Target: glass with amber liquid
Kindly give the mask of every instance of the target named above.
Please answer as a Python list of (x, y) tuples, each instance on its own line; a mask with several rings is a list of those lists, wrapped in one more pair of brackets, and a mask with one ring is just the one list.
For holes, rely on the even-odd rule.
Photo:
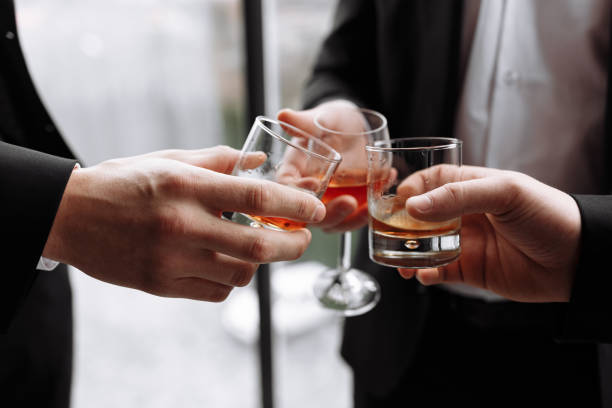
[(332, 179), (322, 199), (323, 203), (328, 203), (334, 199), (343, 195), (349, 195), (355, 198), (357, 202), (358, 208), (365, 207), (367, 206), (367, 186), (366, 182), (367, 178), (367, 174), (366, 170), (360, 171), (346, 172), (341, 172)]
[[(344, 107), (324, 111), (315, 118), (315, 124), (320, 131), (318, 136), (341, 154), (343, 159), (321, 200), (327, 204), (340, 197), (349, 195), (357, 201), (357, 212), (350, 216), (354, 218), (367, 213), (367, 159), (365, 147), (377, 141), (388, 141), (389, 137), (386, 119), (380, 113), (366, 109), (359, 109), (351, 104)], [(380, 287), (374, 278), (368, 274), (351, 267), (351, 231), (341, 233), (337, 266), (321, 273), (314, 284), (314, 293), (323, 306), (339, 311), (347, 316), (360, 315), (372, 309), (380, 299)]]
[(456, 260), (460, 254), (460, 218), (439, 222), (426, 222), (413, 218), (407, 211), (405, 206), (407, 198), (425, 193), (442, 185), (424, 176), (420, 171), (436, 166), (460, 166), (462, 142), (453, 138), (415, 137), (382, 142), (367, 147), (368, 157), (368, 174), (369, 256), (375, 262), (386, 266), (410, 268), (424, 268), (441, 266)]
[[(289, 124), (260, 116), (256, 118), (241, 151), (240, 157), (235, 166), (232, 174), (236, 176), (272, 181), (292, 187), (313, 195), (318, 198), (322, 197), (341, 159), (341, 155), (323, 141)], [(276, 217), (272, 214), (250, 214), (234, 213), (231, 220), (254, 227), (264, 227), (277, 230), (288, 231), (304, 228), (307, 224), (289, 219)]]

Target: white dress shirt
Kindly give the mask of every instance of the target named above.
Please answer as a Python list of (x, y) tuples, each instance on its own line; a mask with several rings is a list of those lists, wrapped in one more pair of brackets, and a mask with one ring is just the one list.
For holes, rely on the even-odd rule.
[[(462, 73), (464, 80), (456, 121), (455, 136), (463, 141), (463, 164), (514, 170), (530, 175), (547, 184), (570, 193), (604, 193), (604, 129), (606, 100), (608, 39), (610, 34), (610, 0), (467, 0), (463, 31)], [(444, 285), (447, 290), (494, 301), (502, 299), (488, 291), (471, 289), (466, 286)]]

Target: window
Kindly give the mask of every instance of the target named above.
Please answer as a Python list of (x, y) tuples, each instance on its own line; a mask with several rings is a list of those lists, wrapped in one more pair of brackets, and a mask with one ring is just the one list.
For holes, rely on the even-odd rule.
[[(16, 0), (20, 38), (28, 63), (40, 93), (57, 124), (79, 158), (88, 166), (110, 158), (170, 148), (202, 148), (224, 143), (239, 148), (245, 135), (243, 26), (241, 0)], [(259, 407), (259, 386), (257, 357), (252, 334), (257, 318), (246, 314), (255, 300), (253, 288), (236, 289), (225, 304), (214, 304), (154, 297), (137, 291), (103, 284), (77, 271), (71, 271), (75, 319), (75, 356), (72, 401), (74, 407), (142, 406), (151, 407)], [(308, 283), (315, 265), (276, 265), (272, 285), (277, 296), (274, 305), (279, 324), (275, 344), (276, 403), (279, 407), (349, 406), (349, 373), (338, 355), (340, 322), (326, 311), (311, 312), (314, 300)], [(321, 40), (330, 25), (335, 3), (328, 0), (265, 0), (267, 88), (270, 115), (283, 106), (299, 108), (300, 93)], [(334, 264), (337, 238), (314, 231), (313, 244), (303, 260)], [(298, 323), (288, 328), (287, 322)]]

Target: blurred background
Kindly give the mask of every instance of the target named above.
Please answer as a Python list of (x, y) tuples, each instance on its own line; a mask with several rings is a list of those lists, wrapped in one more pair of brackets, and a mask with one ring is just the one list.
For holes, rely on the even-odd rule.
[[(241, 0), (16, 0), (19, 31), (29, 67), (42, 97), (64, 135), (79, 158), (88, 166), (113, 157), (133, 155), (166, 148), (202, 148), (224, 143), (239, 149), (246, 135), (243, 19)], [(158, 298), (132, 290), (104, 284), (74, 269), (71, 273), (75, 312), (75, 367), (72, 397), (73, 407), (258, 407), (260, 403), (257, 348), (257, 299), (253, 286), (234, 291), (226, 303), (216, 304)], [(273, 266), (272, 280), (273, 300), (276, 407), (350, 406), (350, 372), (339, 357), (341, 319), (319, 308), (311, 293), (311, 284), (318, 271), (335, 261), (337, 237), (314, 231), (313, 244), (300, 262)], [(264, 0), (267, 105), (270, 116), (282, 107), (300, 108), (300, 91), (323, 36), (331, 26), (335, 2), (327, 0)]]

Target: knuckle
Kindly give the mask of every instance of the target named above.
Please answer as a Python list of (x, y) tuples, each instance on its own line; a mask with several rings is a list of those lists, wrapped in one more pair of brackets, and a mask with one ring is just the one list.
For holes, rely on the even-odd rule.
[(234, 152), (234, 149), (227, 145), (219, 145), (214, 148), (221, 154), (226, 154)]
[(447, 210), (452, 208), (459, 211), (463, 215), (466, 211), (466, 204), (463, 199), (463, 185), (459, 182), (453, 182), (445, 184), (441, 188), (443, 193), (442, 194), (440, 202), (436, 203), (435, 195), (430, 196), (432, 197), (434, 207)]
[[(431, 179), (431, 175), (429, 173), (428, 175), (426, 171), (422, 171), (418, 173), (420, 180), (422, 184), (422, 188), (421, 186), (422, 191), (429, 191), (431, 187), (429, 187)], [(418, 178), (417, 181), (418, 183)]]
[(235, 163), (235, 159), (236, 159), (238, 155), (238, 151), (226, 145), (220, 145), (215, 147), (214, 154), (219, 158), (221, 158), (221, 161), (219, 171), (222, 173), (227, 173), (231, 172), (233, 168)]
[(290, 260), (296, 260), (302, 256), (308, 247), (309, 242), (306, 240), (305, 239), (302, 243), (297, 246), (297, 250), (294, 256), (290, 258), (292, 259)]
[(302, 199), (297, 202), (297, 203), (295, 207), (295, 214), (299, 219), (303, 219), (310, 218), (310, 216), (314, 211), (315, 210), (311, 210), (311, 207), (306, 199)]
[(513, 202), (521, 195), (523, 187), (522, 183), (526, 180), (520, 175), (509, 172), (510, 173), (500, 176), (501, 185), (505, 186), (505, 194), (503, 195), (503, 199), (500, 205), (502, 210), (507, 208), (511, 208)]
[[(292, 247), (294, 252), (291, 254), (287, 254), (288, 260), (295, 260), (301, 257), (308, 247), (311, 237), (309, 234), (308, 237), (300, 238), (295, 240), (295, 243), (292, 243)], [(337, 226), (335, 230), (339, 230)]]
[(141, 290), (148, 293), (158, 296), (166, 297), (168, 296), (167, 285), (164, 284), (164, 280), (161, 278), (161, 274), (160, 267), (152, 267), (148, 273), (143, 277), (141, 284)]
[(229, 295), (232, 289), (233, 288), (227, 287), (218, 287), (214, 289), (213, 289), (207, 296), (206, 300), (211, 302), (218, 303), (225, 301)]
[(168, 236), (174, 236), (186, 234), (186, 225), (179, 209), (168, 205), (157, 209), (152, 218), (152, 228), (155, 237), (162, 238)]
[(509, 193), (514, 194), (519, 194), (533, 179), (529, 176), (525, 174), (513, 171), (507, 171), (502, 177), (503, 181), (508, 187)]
[(251, 264), (245, 263), (235, 269), (232, 275), (231, 282), (232, 286), (243, 287), (249, 284), (254, 275), (256, 269), (256, 265)]
[(443, 190), (449, 198), (449, 200), (453, 202), (454, 203), (459, 203), (461, 198), (462, 190), (461, 192), (461, 187), (459, 183), (449, 183), (442, 186)]
[(456, 168), (455, 172), (456, 172), (454, 179), (456, 181), (466, 180), (470, 178), (469, 175), (468, 171), (470, 171), (465, 166), (461, 166), (457, 168)]
[(520, 190), (521, 186), (520, 182), (520, 178), (509, 174), (507, 175), (501, 176), (503, 185), (505, 185), (509, 194), (517, 194)]
[(264, 185), (260, 183), (250, 185), (247, 189), (246, 194), (246, 203), (249, 208), (254, 211), (262, 211), (264, 207), (265, 203), (268, 198), (268, 194), (266, 189)]
[(187, 178), (182, 175), (172, 172), (162, 174), (158, 183), (158, 186), (163, 193), (170, 194), (174, 195), (184, 190), (187, 184)]
[(179, 156), (181, 152), (181, 150), (175, 149), (167, 149), (151, 153), (152, 157), (153, 156), (168, 158), (173, 158)]
[(268, 262), (271, 258), (273, 251), (270, 243), (262, 237), (256, 237), (250, 242), (248, 247), (247, 254), (248, 258), (258, 263), (263, 263)]
[(440, 181), (444, 179), (445, 169), (444, 165), (436, 165), (435, 168), (434, 176), (435, 180), (440, 180)]
[(460, 180), (461, 171), (461, 167), (457, 167), (456, 165), (447, 164), (439, 165), (440, 169), (439, 172), (440, 182), (452, 182)]

